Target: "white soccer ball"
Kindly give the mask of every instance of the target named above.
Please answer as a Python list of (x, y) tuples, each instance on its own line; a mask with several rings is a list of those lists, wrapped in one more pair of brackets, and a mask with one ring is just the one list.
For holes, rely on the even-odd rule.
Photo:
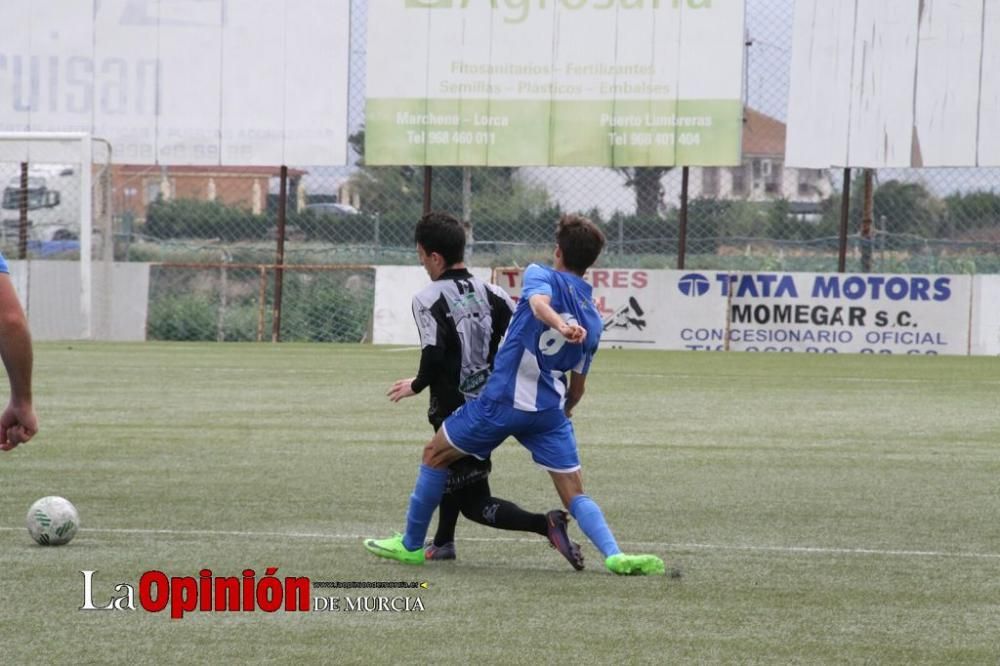
[(27, 528), (30, 535), (40, 545), (62, 545), (67, 543), (74, 537), (80, 524), (79, 515), (73, 504), (63, 497), (55, 496), (49, 496), (39, 499), (30, 506), (27, 516)]

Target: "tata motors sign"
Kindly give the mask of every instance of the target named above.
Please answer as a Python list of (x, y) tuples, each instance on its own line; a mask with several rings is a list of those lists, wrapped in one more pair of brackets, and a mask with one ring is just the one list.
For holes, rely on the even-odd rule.
[(1, 0), (0, 5), (0, 131), (80, 131), (111, 141), (113, 160), (120, 163), (236, 165), (333, 165), (346, 163), (347, 87), (349, 43), (349, 0)]
[(969, 354), (971, 280), (970, 276), (913, 275), (867, 275), (800, 273), (671, 272), (668, 281), (682, 298), (671, 297), (676, 307), (668, 336), (672, 348), (699, 350), (772, 351), (835, 353), (920, 354)]
[(673, 165), (734, 165), (739, 163), (742, 113), (744, 2), (723, 0), (382, 0), (368, 4), (366, 144), (365, 157), (367, 164), (668, 166)]
[[(603, 317), (602, 343), (606, 346), (665, 349), (893, 354), (970, 354), (970, 315), (973, 307), (971, 276), (915, 275), (872, 275), (805, 273), (736, 273), (713, 271), (626, 270), (590, 270), (585, 277), (593, 286), (595, 303)], [(495, 269), (494, 281), (515, 296), (520, 294), (521, 269)]]

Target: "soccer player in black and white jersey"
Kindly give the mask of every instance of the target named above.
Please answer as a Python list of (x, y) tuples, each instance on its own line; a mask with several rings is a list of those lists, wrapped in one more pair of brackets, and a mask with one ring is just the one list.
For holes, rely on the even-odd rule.
[[(415, 238), (419, 260), (433, 282), (413, 297), (413, 314), (419, 331), (422, 349), (418, 374), (414, 377), (397, 380), (388, 391), (389, 398), (395, 403), (430, 387), (428, 418), (435, 432), (452, 412), (481, 391), (492, 369), (492, 363), (512, 315), (514, 303), (504, 291), (473, 276), (464, 265), (466, 234), (463, 224), (448, 214), (433, 212), (423, 216), (416, 225)], [(534, 532), (544, 536), (578, 570), (583, 568), (583, 558), (579, 545), (569, 539), (566, 529), (568, 515), (560, 509), (543, 514), (527, 512), (512, 502), (491, 496), (488, 480), (492, 462), (467, 456), (451, 465), (445, 494), (440, 507), (436, 535), (425, 547), (424, 557), (431, 560), (456, 559), (454, 533), (459, 513), (475, 522), (500, 529)]]

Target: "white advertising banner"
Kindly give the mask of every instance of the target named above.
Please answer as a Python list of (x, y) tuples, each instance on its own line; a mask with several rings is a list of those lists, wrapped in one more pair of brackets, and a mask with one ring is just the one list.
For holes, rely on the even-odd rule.
[(499, 2), (456, 0), (380, 0), (368, 4), (366, 141), (365, 156), (367, 164), (664, 166), (669, 165), (734, 165), (739, 163), (743, 105), (744, 3), (731, 0), (506, 0)]
[[(412, 298), (421, 289), (431, 282), (423, 266), (377, 266), (375, 273), (374, 311), (373, 322), (373, 344), (420, 345), (419, 337), (412, 313)], [(486, 282), (490, 281), (491, 271), (487, 268), (470, 268), (470, 273)]]
[[(695, 271), (599, 269), (588, 272), (585, 279), (594, 286), (594, 299), (604, 319), (603, 345), (612, 347), (705, 350), (896, 354), (969, 354), (972, 280), (971, 276), (826, 274), (814, 273), (739, 273)], [(519, 295), (522, 269), (495, 269), (494, 280), (513, 295)]]
[[(619, 269), (594, 269), (585, 274), (585, 280), (593, 286), (594, 301), (603, 321), (602, 345), (606, 348), (674, 348), (667, 339), (671, 319), (676, 318), (686, 302), (684, 298), (672, 296), (669, 286), (669, 272), (661, 270)], [(494, 268), (493, 281), (507, 291), (515, 300), (520, 297), (523, 274), (522, 268)], [(721, 320), (724, 324), (724, 317), (720, 311)]]
[[(593, 269), (584, 276), (593, 287), (594, 301), (603, 319), (602, 347), (690, 350), (936, 355), (1000, 355), (1000, 276), (786, 273), (620, 269)], [(422, 267), (381, 266), (376, 269), (374, 343), (418, 345), (410, 306), (413, 293), (429, 281)], [(518, 300), (523, 272), (522, 268), (497, 268), (472, 270), (481, 279), (491, 279)]]
[(337, 165), (346, 163), (347, 108), (350, 0), (102, 0), (96, 2), (73, 0), (3, 0), (0, 4), (0, 131), (82, 131), (111, 142), (114, 162), (145, 164), (269, 165)]
[(723, 325), (703, 326), (693, 320), (672, 325), (684, 349), (729, 349), (735, 351), (901, 354), (968, 354), (971, 287), (971, 276), (790, 273), (671, 272), (676, 289), (692, 301), (707, 302), (711, 310), (720, 309), (728, 319)]

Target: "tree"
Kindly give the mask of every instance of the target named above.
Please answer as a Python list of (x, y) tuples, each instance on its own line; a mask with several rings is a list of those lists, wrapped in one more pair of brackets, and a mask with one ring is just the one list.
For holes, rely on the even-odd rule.
[[(491, 235), (498, 225), (511, 224), (524, 219), (550, 215), (552, 208), (546, 189), (519, 179), (517, 167), (469, 167), (472, 210), (471, 221), (475, 227), (488, 222)], [(424, 168), (412, 165), (390, 166), (369, 166), (364, 163), (364, 128), (349, 137), (349, 143), (360, 157), (357, 163), (361, 168), (352, 176), (352, 183), (359, 192), (363, 210), (369, 213), (379, 213), (384, 219), (391, 218), (414, 223), (423, 211)], [(460, 217), (463, 210), (463, 167), (447, 166), (433, 168), (432, 208), (443, 210)], [(497, 238), (487, 238), (477, 232), (476, 237), (482, 240), (497, 240)], [(535, 240), (522, 237), (518, 240)]]
[(620, 167), (615, 170), (625, 178), (625, 186), (634, 189), (636, 205), (636, 216), (640, 218), (651, 218), (659, 215), (664, 193), (661, 181), (663, 176), (672, 169), (672, 167), (659, 166), (655, 167)]
[[(890, 180), (877, 186), (873, 196), (875, 228), (880, 228), (882, 219), (885, 219), (886, 232), (913, 234), (927, 238), (937, 237), (944, 210), (943, 204), (920, 183), (908, 183), (895, 180)], [(856, 203), (852, 201), (852, 219), (855, 230), (859, 228), (864, 194), (860, 194)]]
[(945, 198), (946, 215), (942, 230), (943, 234), (952, 237), (980, 229), (992, 229), (994, 233), (1000, 232), (1000, 195), (987, 191), (975, 191), (967, 193), (954, 193)]
[(350, 136), (348, 141), (359, 157), (357, 164), (362, 168), (351, 177), (351, 181), (358, 192), (364, 210), (372, 213), (385, 214), (392, 211), (411, 219), (416, 219), (422, 211), (423, 192), (423, 174), (421, 170), (411, 166), (371, 167), (364, 165), (364, 152), (365, 130), (363, 128)]
[[(944, 204), (921, 184), (890, 180), (875, 186), (873, 197), (873, 216), (875, 229), (880, 231), (884, 220), (886, 232), (890, 234), (910, 234), (932, 239), (938, 235), (945, 210)], [(864, 201), (864, 178), (859, 174), (852, 180), (848, 234), (856, 234), (860, 232)], [(841, 203), (841, 195), (833, 195), (823, 203), (823, 227), (839, 231)]]

